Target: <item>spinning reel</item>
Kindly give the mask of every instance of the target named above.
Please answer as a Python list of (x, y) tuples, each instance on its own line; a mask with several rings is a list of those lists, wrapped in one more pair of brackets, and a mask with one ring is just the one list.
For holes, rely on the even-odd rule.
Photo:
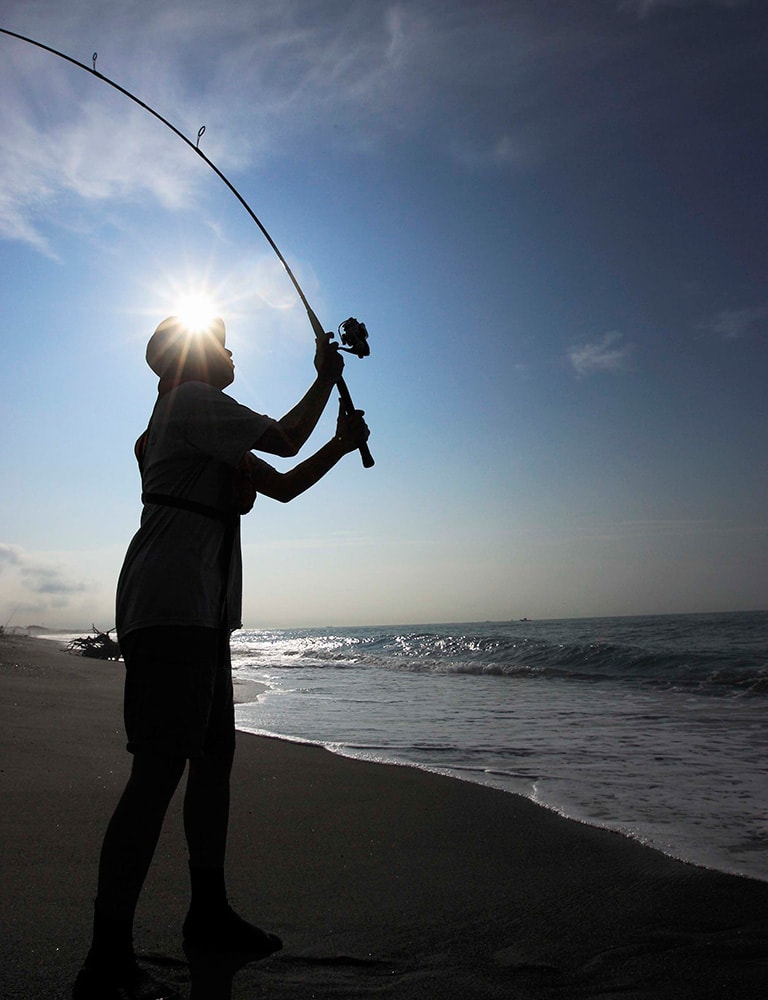
[(340, 324), (339, 329), (341, 343), (346, 345), (338, 349), (355, 355), (360, 358), (370, 356), (370, 348), (368, 342), (368, 332), (365, 325), (354, 318), (350, 318)]

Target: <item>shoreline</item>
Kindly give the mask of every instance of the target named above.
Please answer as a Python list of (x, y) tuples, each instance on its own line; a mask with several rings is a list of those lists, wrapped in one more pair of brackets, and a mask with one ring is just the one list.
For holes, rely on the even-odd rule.
[[(768, 879), (752, 873), (740, 871), (690, 858), (645, 840), (619, 825), (611, 825), (590, 817), (569, 812), (565, 807), (537, 800), (534, 796), (501, 782), (464, 776), (460, 767), (435, 767), (406, 759), (368, 756), (363, 752), (347, 749), (343, 744), (329, 743), (295, 735), (238, 727), (238, 734), (291, 743), (323, 750), (339, 757), (383, 766), (413, 768), (422, 772), (497, 791), (524, 799), (537, 807), (568, 821), (622, 836), (639, 845), (655, 851), (670, 859), (719, 874), (748, 879), (768, 884)], [(269, 691), (269, 685), (261, 681), (236, 677), (232, 680), (235, 706), (258, 702), (261, 695)], [(35, 643), (41, 643), (40, 650), (52, 646), (78, 660), (83, 658), (69, 651), (62, 633), (48, 636), (10, 632), (0, 636), (0, 645), (5, 640)], [(95, 660), (91, 663), (103, 663), (108, 661)]]
[[(178, 931), (187, 905), (186, 855), (181, 831), (180, 796), (175, 797), (137, 914), (136, 948), (153, 972), (187, 995), (236, 998), (313, 996), (420, 998), (510, 997), (542, 1000), (631, 994), (635, 997), (758, 1000), (768, 985), (768, 884), (679, 862), (621, 835), (569, 819), (518, 795), (412, 767), (386, 766), (323, 751), (317, 746), (238, 732), (228, 872), (231, 902), (245, 915), (281, 935), (286, 948), (270, 959), (233, 970), (206, 995), (203, 984), (215, 973), (188, 966)], [(72, 656), (49, 640), (0, 638), (0, 780), (2, 784), (3, 945), (0, 994), (9, 1000), (65, 998), (88, 945), (97, 859), (103, 830), (129, 771), (121, 720), (122, 664)]]
[(671, 860), (720, 875), (746, 879), (768, 885), (768, 879), (756, 874), (729, 869), (723, 865), (719, 866), (715, 863), (707, 863), (686, 857), (681, 853), (676, 853), (670, 848), (665, 849), (634, 834), (631, 830), (586, 816), (579, 816), (564, 807), (537, 800), (533, 795), (511, 788), (500, 782), (464, 777), (460, 768), (438, 767), (394, 758), (366, 756), (364, 752), (345, 749), (342, 744), (330, 744), (294, 736), (261, 730), (257, 731), (238, 727), (238, 733), (265, 739), (272, 739), (320, 749), (342, 758), (373, 764), (384, 767), (411, 768), (424, 773), (520, 798), (566, 821), (623, 837), (641, 847), (654, 851)]

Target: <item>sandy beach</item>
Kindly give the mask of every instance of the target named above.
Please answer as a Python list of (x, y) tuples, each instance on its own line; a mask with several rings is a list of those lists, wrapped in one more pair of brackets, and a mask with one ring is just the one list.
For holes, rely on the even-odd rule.
[[(516, 796), (412, 769), (348, 760), (314, 747), (240, 734), (235, 767), (228, 875), (231, 901), (241, 913), (284, 938), (284, 950), (265, 961), (237, 969), (202, 964), (182, 951), (180, 929), (187, 905), (186, 859), (177, 794), (137, 915), (134, 943), (145, 966), (193, 1000), (332, 997), (437, 998), (668, 998), (762, 1000), (768, 987), (768, 884), (700, 869), (666, 857), (621, 836), (569, 821)], [(130, 768), (122, 731), (122, 665), (74, 657), (51, 641), (3, 636), (0, 640), (2, 940), (0, 995), (4, 1000), (59, 1000), (66, 997), (88, 945), (97, 860), (103, 830)]]

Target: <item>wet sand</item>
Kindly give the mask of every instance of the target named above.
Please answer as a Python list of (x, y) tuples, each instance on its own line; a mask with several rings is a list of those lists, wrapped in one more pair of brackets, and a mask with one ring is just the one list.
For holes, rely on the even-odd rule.
[[(241, 913), (284, 938), (284, 951), (239, 969), (190, 962), (181, 947), (180, 927), (189, 900), (179, 794), (173, 802), (137, 915), (134, 942), (145, 966), (193, 1000), (383, 997), (426, 1000), (620, 998), (762, 1000), (768, 987), (768, 883), (722, 875), (673, 860), (618, 835), (566, 820), (517, 796), (406, 768), (348, 760), (314, 747), (240, 734), (235, 767), (228, 875), (230, 899)], [(122, 665), (70, 656), (51, 640), (0, 637), (0, 862), (2, 866), (0, 996), (7, 1000), (66, 999), (88, 945), (97, 860), (103, 830), (129, 771), (121, 717)]]

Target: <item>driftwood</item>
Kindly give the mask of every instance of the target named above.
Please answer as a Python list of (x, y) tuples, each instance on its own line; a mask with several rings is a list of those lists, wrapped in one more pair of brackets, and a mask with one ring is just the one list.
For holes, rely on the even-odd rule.
[(107, 660), (116, 660), (120, 658), (120, 647), (118, 642), (110, 637), (109, 631), (101, 632), (93, 625), (94, 636), (77, 637), (69, 643), (68, 649), (72, 652), (76, 652), (85, 657)]

